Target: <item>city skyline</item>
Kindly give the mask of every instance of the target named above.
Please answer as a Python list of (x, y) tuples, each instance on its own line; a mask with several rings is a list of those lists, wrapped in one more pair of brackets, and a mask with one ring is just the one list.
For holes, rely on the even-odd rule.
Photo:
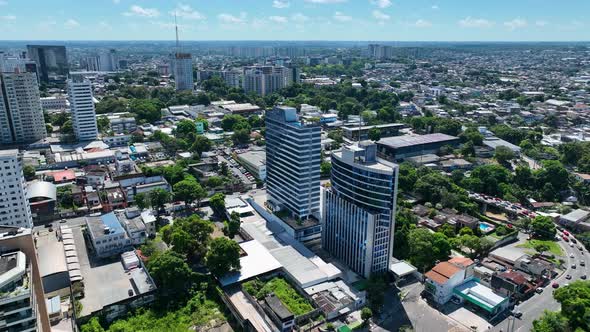
[(88, 3), (81, 7), (68, 0), (59, 0), (49, 3), (37, 2), (32, 13), (30, 5), (12, 0), (0, 0), (0, 28), (6, 32), (1, 39), (18, 40), (174, 40), (174, 14), (177, 16), (181, 39), (186, 40), (348, 40), (417, 41), (588, 41), (590, 20), (581, 13), (590, 11), (590, 3), (580, 0), (568, 1), (557, 6), (553, 3), (528, 0), (513, 2), (501, 0), (490, 4), (463, 0), (451, 2), (447, 1), (336, 0), (303, 0), (227, 1), (212, 3), (197, 1), (170, 2), (158, 1), (145, 2), (125, 0), (110, 0)]

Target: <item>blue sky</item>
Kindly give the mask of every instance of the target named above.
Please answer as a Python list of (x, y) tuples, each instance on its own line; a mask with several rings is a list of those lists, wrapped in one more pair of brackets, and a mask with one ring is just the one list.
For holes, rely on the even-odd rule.
[(340, 40), (459, 41), (590, 41), (590, 0), (295, 0), (185, 0), (178, 2), (171, 0), (0, 0), (0, 40), (169, 40), (174, 38), (174, 12), (177, 13), (181, 39), (190, 40)]

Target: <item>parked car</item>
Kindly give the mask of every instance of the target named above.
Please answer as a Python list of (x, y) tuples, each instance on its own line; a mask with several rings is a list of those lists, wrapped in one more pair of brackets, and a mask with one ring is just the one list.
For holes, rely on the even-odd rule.
[(539, 294), (543, 292), (543, 288), (539, 287), (538, 288), (537, 287), (535, 291), (537, 291), (535, 292)]
[(521, 318), (523, 314), (522, 313), (522, 312), (515, 310), (512, 313), (512, 315), (516, 318)]
[(552, 284), (552, 288), (557, 289), (555, 288), (559, 288), (559, 284), (555, 282)]
[(587, 277), (585, 274), (580, 277), (582, 280), (586, 280), (587, 278)]
[(568, 274), (568, 276), (567, 274), (565, 278), (568, 280), (571, 280), (572, 279), (571, 275)]
[(585, 266), (585, 261), (580, 261), (580, 266)]

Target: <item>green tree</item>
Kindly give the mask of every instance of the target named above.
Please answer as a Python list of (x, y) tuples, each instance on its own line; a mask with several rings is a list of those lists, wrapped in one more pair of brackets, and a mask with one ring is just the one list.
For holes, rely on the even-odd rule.
[(501, 164), (504, 165), (508, 165), (510, 161), (514, 159), (516, 157), (514, 153), (510, 148), (504, 146), (500, 146), (498, 147), (497, 147), (494, 154), (494, 158)]
[(172, 294), (179, 294), (186, 292), (186, 288), (191, 282), (194, 275), (193, 272), (181, 255), (173, 251), (167, 251), (150, 258), (147, 266), (150, 274), (162, 292)]
[[(87, 323), (81, 326), (81, 332), (105, 332), (104, 328), (100, 325), (98, 317), (92, 317)], [(78, 316), (81, 313), (77, 313)]]
[(363, 321), (364, 326), (368, 325), (369, 320), (371, 319), (373, 315), (372, 310), (368, 307), (364, 307), (361, 311), (361, 318)]
[(194, 143), (191, 145), (190, 150), (194, 152), (200, 157), (203, 152), (206, 152), (211, 150), (212, 146), (212, 143), (207, 137), (200, 135), (194, 139)]
[(213, 275), (219, 278), (231, 271), (240, 270), (240, 246), (234, 241), (221, 236), (211, 241), (211, 244), (206, 256), (206, 266)]
[(170, 202), (170, 193), (164, 189), (158, 188), (153, 190), (149, 193), (150, 204), (152, 207), (156, 209), (158, 216), (163, 209), (164, 209), (165, 205), (165, 204)]
[(243, 126), (244, 123), (249, 126), (248, 122), (245, 118), (240, 115), (225, 115), (222, 120), (221, 125), (221, 126), (224, 131), (232, 131), (236, 130), (236, 124), (239, 127)]
[(331, 168), (331, 163), (329, 162), (322, 161), (320, 167), (320, 173), (322, 177), (328, 177), (330, 176)]
[(189, 206), (195, 201), (199, 201), (206, 197), (206, 192), (198, 182), (198, 181), (193, 178), (188, 178), (177, 183), (173, 187), (174, 195), (175, 199), (179, 200), (184, 201), (187, 206)]
[(98, 131), (101, 133), (105, 133), (109, 131), (110, 127), (110, 122), (107, 116), (99, 116), (97, 119), (97, 123)]
[(225, 235), (233, 239), (234, 237), (239, 231), (241, 223), (240, 218), (240, 216), (236, 211), (232, 212), (230, 216), (230, 220), (225, 222), (224, 225), (224, 230), (223, 230)]
[(379, 128), (373, 127), (374, 128), (370, 128), (368, 132), (368, 138), (373, 141), (379, 141), (381, 138), (381, 132)]
[(209, 204), (214, 211), (215, 212), (221, 215), (225, 210), (225, 195), (222, 193), (215, 193), (209, 200)]
[(555, 224), (553, 222), (550, 217), (542, 216), (537, 216), (531, 221), (531, 226), (534, 236), (540, 239), (553, 240), (555, 236), (556, 232)]
[(544, 314), (540, 318), (533, 320), (533, 327), (531, 332), (567, 332), (572, 330), (569, 327), (568, 321), (561, 313), (557, 312), (552, 312), (545, 310)]
[(26, 180), (29, 181), (34, 179), (36, 171), (34, 166), (30, 165), (25, 165), (23, 168), (23, 173)]
[(234, 131), (231, 138), (235, 145), (247, 144), (250, 140), (250, 131), (246, 129), (239, 129), (235, 131)]
[(139, 209), (142, 210), (146, 209), (149, 205), (149, 198), (147, 194), (145, 193), (136, 193), (138, 194), (134, 195), (134, 201)]
[(65, 135), (74, 135), (73, 124), (71, 120), (67, 120), (60, 128), (60, 132)]
[(409, 257), (411, 262), (422, 271), (425, 271), (434, 265), (435, 260), (445, 260), (450, 254), (451, 246), (446, 236), (441, 233), (430, 233), (427, 229), (421, 228), (416, 228), (411, 230), (408, 237), (409, 251)]
[(369, 279), (368, 279), (366, 291), (367, 291), (367, 298), (370, 306), (375, 312), (380, 312), (385, 300), (385, 295), (387, 288), (387, 283), (382, 275), (371, 275)]
[(550, 249), (549, 245), (543, 242), (537, 242), (535, 243), (534, 243), (533, 247), (535, 250), (537, 252), (541, 255)]
[(561, 313), (569, 322), (569, 327), (573, 330), (580, 329), (583, 331), (590, 331), (590, 282), (586, 281), (575, 281), (568, 286), (558, 289), (554, 293), (554, 297), (561, 305)]

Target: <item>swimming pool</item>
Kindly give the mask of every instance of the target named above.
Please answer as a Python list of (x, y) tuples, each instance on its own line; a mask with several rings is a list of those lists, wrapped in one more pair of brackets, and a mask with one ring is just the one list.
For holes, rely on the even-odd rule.
[(480, 222), (479, 225), (480, 230), (484, 233), (488, 233), (494, 230), (495, 228), (496, 227), (488, 223), (482, 222)]

